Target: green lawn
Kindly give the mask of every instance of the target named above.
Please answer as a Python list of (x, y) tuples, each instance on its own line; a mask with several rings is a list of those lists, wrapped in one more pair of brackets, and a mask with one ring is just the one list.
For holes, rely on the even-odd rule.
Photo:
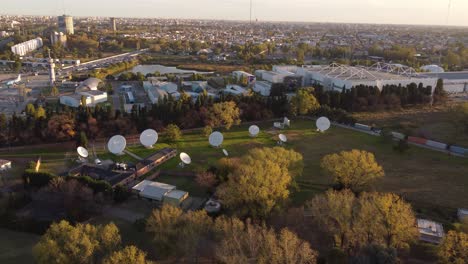
[(33, 234), (27, 233), (17, 232), (5, 229), (0, 229), (0, 263), (4, 264), (29, 263), (33, 263), (32, 249), (34, 245), (38, 242), (39, 236)]
[[(345, 129), (333, 127), (326, 133), (316, 133), (314, 121), (294, 121), (290, 129), (283, 131), (288, 137), (289, 142), (285, 145), (303, 154), (304, 160), (304, 174), (297, 179), (300, 189), (292, 192), (292, 200), (294, 204), (298, 205), (311, 198), (317, 193), (322, 192), (331, 187), (331, 179), (320, 170), (320, 159), (325, 155), (345, 150), (358, 149), (366, 150), (374, 153), (378, 162), (383, 166), (386, 174), (384, 178), (376, 182), (372, 189), (379, 191), (394, 192), (402, 195), (413, 203), (415, 207), (427, 210), (427, 208), (453, 212), (456, 208), (466, 206), (468, 199), (466, 188), (468, 184), (468, 159), (452, 157), (445, 154), (415, 147), (411, 147), (408, 153), (400, 154), (394, 151), (391, 144), (382, 142), (380, 138)], [(180, 152), (186, 152), (192, 157), (192, 164), (184, 168), (177, 167), (179, 159), (174, 159), (160, 167), (164, 169), (179, 170), (195, 170), (204, 169), (216, 164), (217, 160), (223, 157), (222, 148), (228, 150), (232, 158), (240, 156), (253, 147), (276, 145), (277, 135), (264, 131), (272, 126), (268, 123), (261, 125), (262, 131), (258, 137), (253, 139), (248, 136), (247, 126), (240, 126), (224, 133), (224, 140), (223, 147), (218, 149), (210, 147), (206, 138), (199, 132), (184, 134), (181, 140), (172, 144)], [(186, 183), (182, 183), (186, 188), (191, 189)]]

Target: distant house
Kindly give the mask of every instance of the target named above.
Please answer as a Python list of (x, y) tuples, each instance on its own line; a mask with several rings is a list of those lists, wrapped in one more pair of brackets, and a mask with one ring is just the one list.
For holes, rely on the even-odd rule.
[(417, 226), (420, 234), (419, 239), (422, 241), (435, 244), (439, 244), (444, 236), (444, 230), (442, 224), (430, 220), (422, 219), (417, 219)]
[(11, 169), (11, 161), (7, 160), (0, 159), (0, 171), (4, 171), (10, 169)]
[(251, 84), (255, 82), (256, 80), (256, 79), (255, 75), (253, 75), (244, 71), (233, 71), (232, 73), (233, 77), (237, 80), (240, 80), (245, 77), (247, 80), (248, 84)]

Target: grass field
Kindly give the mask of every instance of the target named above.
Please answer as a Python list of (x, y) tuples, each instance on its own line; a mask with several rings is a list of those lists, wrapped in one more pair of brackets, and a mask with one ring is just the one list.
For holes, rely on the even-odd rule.
[(0, 263), (4, 264), (29, 263), (33, 263), (32, 248), (39, 240), (39, 236), (33, 234), (27, 233), (17, 232), (5, 229), (0, 229)]
[(456, 144), (464, 147), (468, 147), (468, 134), (457, 133), (456, 129), (452, 122), (450, 122), (453, 118), (449, 112), (449, 106), (445, 105), (432, 107), (414, 107), (407, 109), (393, 111), (354, 113), (353, 115), (359, 122), (370, 125), (374, 125), (382, 128), (386, 128), (401, 132), (410, 135), (423, 137), (444, 142), (448, 144)]
[[(453, 212), (457, 208), (466, 206), (468, 199), (466, 188), (468, 184), (468, 159), (453, 157), (441, 153), (415, 147), (411, 147), (408, 153), (400, 154), (394, 151), (391, 144), (385, 143), (379, 138), (345, 129), (333, 127), (326, 133), (316, 133), (314, 121), (293, 121), (290, 129), (283, 131), (288, 137), (288, 142), (285, 147), (294, 149), (302, 154), (304, 158), (304, 172), (302, 176), (296, 179), (300, 188), (292, 193), (291, 197), (293, 204), (298, 205), (312, 198), (316, 194), (322, 192), (331, 187), (331, 179), (320, 170), (320, 159), (325, 155), (345, 150), (360, 149), (373, 152), (385, 171), (385, 177), (374, 183), (373, 189), (380, 191), (394, 192), (402, 195), (409, 200), (422, 212), (428, 213), (434, 209)], [(182, 139), (176, 142), (165, 142), (164, 137), (159, 140), (154, 149), (147, 149), (141, 146), (130, 146), (126, 149), (143, 158), (164, 147), (175, 147), (179, 152), (186, 152), (192, 157), (192, 164), (184, 168), (178, 168), (179, 159), (175, 158), (162, 165), (159, 169), (166, 170), (172, 170), (193, 171), (204, 170), (216, 164), (219, 159), (223, 157), (222, 148), (226, 149), (232, 157), (240, 157), (250, 149), (264, 146), (271, 147), (276, 145), (278, 131), (268, 131), (271, 127), (271, 123), (259, 123), (262, 130), (258, 137), (250, 138), (247, 131), (248, 126), (235, 127), (228, 131), (223, 131), (225, 139), (221, 148), (213, 148), (209, 146), (207, 138), (197, 131), (183, 134)], [(41, 154), (43, 160), (43, 169), (52, 171), (72, 166), (71, 161), (75, 154), (67, 150), (53, 149), (42, 153), (38, 150), (33, 153), (19, 152), (10, 155), (16, 158), (33, 157)], [(205, 192), (191, 179), (182, 177), (171, 177), (163, 175), (158, 180), (172, 184), (195, 195)], [(98, 158), (103, 159), (112, 159), (118, 161), (137, 161), (128, 155), (116, 156), (98, 149)], [(0, 158), (9, 158), (10, 154), (1, 152)]]

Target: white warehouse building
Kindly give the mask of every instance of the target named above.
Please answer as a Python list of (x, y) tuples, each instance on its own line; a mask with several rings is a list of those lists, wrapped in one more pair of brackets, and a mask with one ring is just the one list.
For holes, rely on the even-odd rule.
[(80, 106), (82, 97), (84, 97), (86, 101), (86, 106), (95, 106), (100, 103), (107, 102), (108, 97), (106, 92), (98, 90), (98, 86), (101, 80), (94, 78), (89, 78), (81, 83), (76, 89), (74, 94), (60, 96), (60, 102), (61, 104), (76, 108)]
[(43, 42), (42, 38), (38, 37), (39, 38), (28, 40), (28, 41), (17, 44), (11, 47), (11, 51), (15, 54), (21, 56), (23, 56), (29, 53), (42, 47), (43, 46)]
[(322, 85), (325, 89), (332, 90), (342, 91), (343, 88), (348, 89), (359, 85), (376, 86), (381, 90), (385, 85), (400, 85), (405, 86), (415, 82), (417, 84), (422, 83), (425, 87), (430, 85), (434, 89), (437, 83), (438, 78), (433, 78), (426, 76), (419, 75), (411, 68), (401, 65), (378, 63), (373, 66), (368, 68), (355, 66), (348, 66), (334, 63), (327, 66), (305, 66), (297, 68), (296, 75), (303, 76), (303, 86), (312, 86), (318, 84)]

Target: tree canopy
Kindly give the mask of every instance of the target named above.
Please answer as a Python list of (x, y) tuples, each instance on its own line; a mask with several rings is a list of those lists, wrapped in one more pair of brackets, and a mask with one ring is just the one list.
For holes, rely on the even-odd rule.
[(320, 105), (318, 101), (315, 97), (310, 91), (309, 89), (299, 89), (294, 97), (291, 98), (290, 105), (290, 109), (289, 110), (292, 115), (305, 115), (311, 113), (311, 112), (319, 109)]
[(373, 154), (369, 152), (361, 150), (352, 150), (350, 151), (343, 151), (337, 154), (331, 154), (324, 157), (321, 162), (321, 168), (334, 179), (333, 180), (339, 187), (352, 189), (353, 191), (357, 191), (361, 190), (368, 185), (371, 181), (384, 176), (384, 169), (377, 163)]
[(228, 130), (234, 125), (240, 124), (240, 111), (235, 102), (231, 101), (216, 103), (209, 109), (208, 116), (208, 125), (212, 127), (218, 127), (223, 126)]
[(225, 205), (235, 211), (240, 215), (245, 215), (265, 217), (274, 209), (279, 207), (289, 196), (289, 188), (293, 182), (293, 178), (301, 174), (303, 166), (302, 159), (302, 155), (292, 150), (287, 150), (279, 146), (274, 148), (259, 148), (250, 150), (246, 155), (242, 157), (240, 163), (228, 177), (227, 182), (223, 183), (218, 189), (218, 194)]

